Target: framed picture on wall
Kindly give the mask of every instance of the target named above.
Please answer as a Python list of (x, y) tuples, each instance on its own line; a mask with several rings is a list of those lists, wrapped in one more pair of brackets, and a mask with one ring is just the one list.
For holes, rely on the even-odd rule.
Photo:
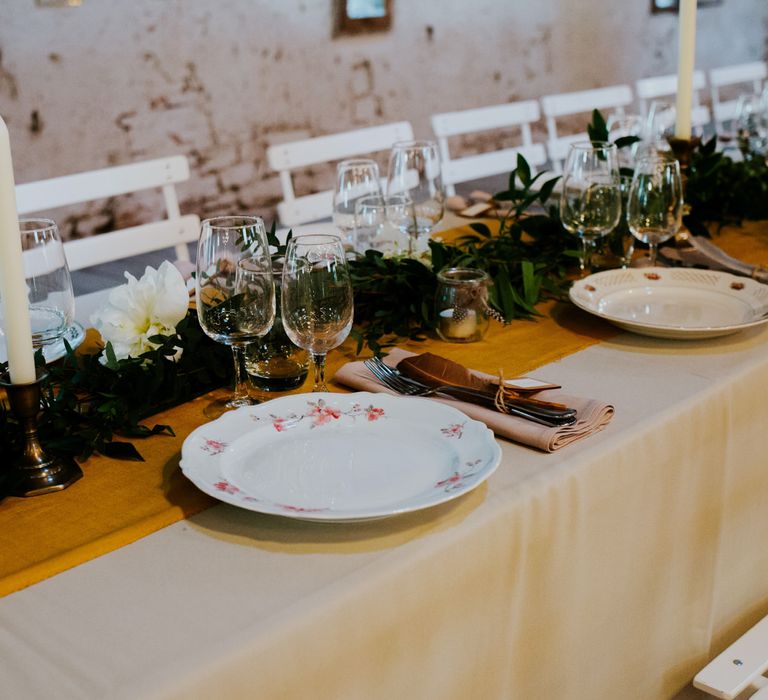
[[(651, 13), (672, 12), (678, 12), (679, 6), (679, 0), (651, 0)], [(698, 0), (697, 6), (700, 7), (713, 6), (722, 4), (722, 0)]]
[(334, 35), (356, 34), (370, 32), (390, 30), (392, 22), (392, 0), (334, 0)]

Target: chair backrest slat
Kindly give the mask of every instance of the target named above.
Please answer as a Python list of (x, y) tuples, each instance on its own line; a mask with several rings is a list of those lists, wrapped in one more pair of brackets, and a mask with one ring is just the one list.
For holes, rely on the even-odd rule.
[(720, 88), (728, 86), (743, 85), (749, 85), (752, 92), (758, 94), (762, 92), (768, 72), (768, 66), (764, 60), (716, 68), (709, 71), (709, 79), (713, 116), (718, 128), (722, 129), (725, 123), (737, 118), (738, 97), (731, 99), (721, 100)]
[(65, 243), (70, 269), (77, 269), (149, 251), (173, 246), (179, 260), (190, 260), (186, 243), (197, 238), (200, 219), (195, 215), (181, 216), (175, 184), (189, 179), (190, 172), (187, 157), (179, 155), (61, 176), (16, 185), (17, 210), (21, 217), (32, 213), (42, 213), (62, 207), (153, 189), (161, 189), (166, 209), (167, 219), (108, 233), (99, 234)]
[[(665, 75), (650, 77), (637, 80), (635, 85), (640, 111), (643, 116), (647, 116), (651, 100), (663, 97), (674, 97), (677, 93), (677, 83), (678, 79), (676, 74), (669, 74)], [(693, 76), (693, 89), (692, 104), (694, 108), (700, 105), (700, 98), (699, 91), (706, 87), (706, 80), (704, 72), (700, 70), (695, 70)]]
[(589, 139), (586, 132), (564, 135), (558, 134), (557, 119), (566, 116), (591, 113), (595, 109), (602, 111), (610, 110), (621, 115), (634, 100), (631, 87), (625, 83), (601, 88), (550, 95), (541, 98), (542, 110), (545, 116), (548, 133), (547, 149), (554, 172), (561, 172), (563, 161), (572, 142)]
[[(515, 167), (518, 153), (522, 154), (534, 169), (546, 163), (546, 153), (542, 144), (533, 144), (530, 125), (540, 119), (540, 107), (535, 100), (436, 114), (431, 117), (433, 131), (437, 139), (441, 155), (443, 181), (447, 194), (455, 195), (455, 184), (509, 172)], [(448, 137), (510, 127), (519, 129), (521, 146), (456, 158), (451, 157)]]
[(279, 173), (284, 202), (278, 203), (278, 218), (283, 226), (291, 226), (330, 217), (332, 213), (332, 191), (328, 191), (299, 196), (295, 195), (291, 171), (313, 165), (332, 162), (387, 150), (397, 141), (413, 140), (413, 131), (409, 122), (402, 121), (344, 132), (309, 138), (291, 142), (272, 145), (267, 150), (267, 160), (270, 167)]
[[(763, 675), (768, 668), (768, 617), (765, 617), (756, 624), (698, 672), (693, 680), (693, 686), (715, 697), (730, 700), (743, 696), (744, 691), (751, 687), (752, 690), (766, 686), (766, 681)], [(765, 698), (765, 690), (758, 695)]]
[(197, 240), (199, 233), (200, 221), (198, 215), (184, 215), (179, 218), (153, 222), (65, 242), (64, 248), (70, 270), (76, 270), (165, 248), (182, 246), (187, 251), (187, 243)]

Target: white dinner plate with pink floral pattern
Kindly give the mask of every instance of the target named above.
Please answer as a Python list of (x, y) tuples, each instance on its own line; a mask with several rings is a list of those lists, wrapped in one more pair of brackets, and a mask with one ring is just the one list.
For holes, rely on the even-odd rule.
[(501, 452), (491, 430), (452, 407), (425, 399), (359, 392), (350, 394), (318, 393), (285, 396), (255, 406), (238, 409), (196, 429), (183, 443), (181, 463), (182, 472), (201, 490), (229, 504), (263, 513), (313, 521), (355, 521), (386, 517), (434, 506), (467, 493), (487, 479), (499, 464)]

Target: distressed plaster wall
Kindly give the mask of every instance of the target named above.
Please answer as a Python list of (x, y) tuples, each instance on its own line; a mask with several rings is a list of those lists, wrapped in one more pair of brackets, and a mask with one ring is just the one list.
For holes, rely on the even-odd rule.
[[(265, 165), (265, 149), (270, 142), (402, 119), (410, 119), (418, 136), (428, 137), (430, 113), (537, 97), (553, 92), (596, 87), (676, 70), (676, 14), (650, 15), (647, 0), (471, 0), (395, 0), (393, 30), (382, 34), (331, 39), (332, 0), (84, 0), (79, 8), (40, 8), (31, 0), (0, 0), (0, 110), (10, 129), (17, 183), (175, 153), (189, 155), (193, 170), (192, 181), (179, 187), (183, 209), (204, 215), (241, 210), (257, 211), (270, 219), (280, 192), (278, 181)], [(725, 0), (721, 6), (699, 9), (696, 65), (703, 69), (766, 57), (768, 5), (764, 0)], [(63, 227), (69, 235), (83, 235), (99, 228), (148, 218), (161, 201), (141, 199), (133, 202), (115, 201), (69, 211)], [(329, 171), (308, 172), (300, 186), (308, 188), (328, 186)]]

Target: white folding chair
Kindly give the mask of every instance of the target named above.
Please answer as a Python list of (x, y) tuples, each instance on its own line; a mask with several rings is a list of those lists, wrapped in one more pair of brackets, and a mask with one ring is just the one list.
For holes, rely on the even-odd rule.
[[(636, 81), (636, 91), (640, 111), (643, 117), (647, 117), (651, 101), (660, 98), (674, 98), (677, 93), (677, 74), (666, 75), (646, 78)], [(691, 126), (704, 128), (711, 123), (711, 114), (709, 108), (701, 104), (699, 91), (706, 87), (706, 79), (703, 71), (697, 70), (693, 76), (693, 89), (691, 119)]]
[(724, 87), (729, 88), (735, 86), (749, 86), (749, 90), (757, 94), (762, 92), (768, 72), (768, 66), (764, 60), (716, 68), (709, 71), (709, 79), (713, 116), (718, 130), (722, 130), (725, 123), (737, 117), (738, 94), (731, 99), (723, 100), (720, 90)]
[(279, 173), (284, 200), (277, 205), (278, 218), (282, 226), (293, 226), (331, 217), (333, 208), (333, 189), (296, 197), (294, 190), (292, 171), (314, 165), (336, 161), (356, 156), (366, 155), (390, 149), (394, 142), (414, 139), (411, 124), (404, 121), (273, 145), (267, 149), (267, 159), (270, 167)]
[[(534, 170), (546, 163), (547, 157), (543, 144), (533, 143), (530, 125), (540, 119), (540, 108), (535, 100), (524, 101), (432, 115), (431, 120), (433, 131), (439, 146), (442, 163), (442, 178), (447, 195), (455, 195), (455, 184), (509, 172), (515, 168), (518, 154), (522, 154)], [(498, 129), (513, 128), (520, 131), (520, 146), (455, 158), (450, 158), (449, 137)]]
[(584, 125), (590, 122), (592, 110), (597, 109), (604, 113), (608, 109), (617, 114), (623, 114), (625, 107), (633, 103), (633, 94), (629, 85), (621, 84), (600, 88), (545, 96), (541, 98), (542, 111), (546, 119), (548, 134), (547, 150), (554, 172), (561, 172), (563, 162), (571, 144), (588, 138), (586, 131), (582, 130), (566, 135), (558, 135), (557, 120), (567, 116), (584, 115)]
[[(753, 700), (768, 700), (768, 679), (763, 675), (768, 669), (768, 617), (765, 617), (726, 649), (699, 672), (692, 681), (695, 687), (715, 697), (725, 700), (733, 700), (738, 697)], [(741, 695), (752, 690), (749, 695)]]
[(66, 242), (64, 246), (70, 270), (76, 270), (164, 248), (174, 247), (177, 259), (189, 261), (187, 243), (198, 239), (200, 220), (195, 214), (181, 215), (174, 184), (190, 179), (187, 157), (178, 155), (169, 157), (73, 174), (16, 185), (17, 208), (19, 215), (47, 212), (60, 207), (147, 190), (162, 188), (167, 218)]

